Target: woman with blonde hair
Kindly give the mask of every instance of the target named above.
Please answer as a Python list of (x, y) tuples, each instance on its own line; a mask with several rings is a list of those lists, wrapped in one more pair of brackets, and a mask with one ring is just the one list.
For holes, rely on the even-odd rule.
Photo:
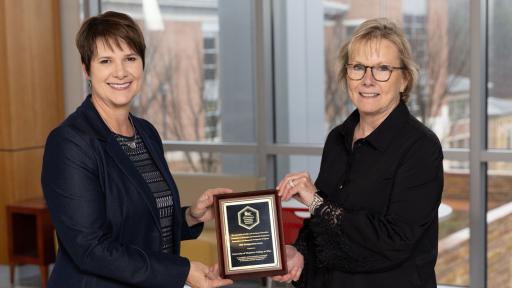
[(414, 117), (405, 105), (417, 77), (417, 67), (413, 60), (409, 45), (401, 29), (387, 18), (367, 20), (357, 28), (349, 41), (341, 49), (339, 55), (339, 83), (346, 89), (356, 109), (344, 122), (329, 133), (324, 148), (319, 175), (314, 184), (307, 172), (290, 173), (283, 178), (277, 186), (284, 201), (294, 197), (309, 207), (311, 219), (305, 222), (294, 245), (287, 248), (289, 274), (273, 278), (278, 281), (294, 281), (296, 287), (336, 287), (369, 288), (381, 287), (408, 288), (414, 287), (429, 288), (436, 287), (435, 265), (437, 257), (438, 225), (437, 209), (440, 203), (443, 186), (443, 157), (442, 148), (436, 135)]

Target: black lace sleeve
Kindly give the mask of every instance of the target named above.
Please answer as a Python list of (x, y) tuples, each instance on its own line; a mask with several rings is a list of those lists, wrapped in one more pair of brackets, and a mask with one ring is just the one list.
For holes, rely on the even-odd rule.
[(366, 257), (365, 253), (355, 246), (351, 244), (344, 232), (343, 225), (346, 212), (343, 208), (326, 199), (317, 209), (309, 224), (312, 235), (314, 240), (315, 266), (319, 268), (324, 267), (333, 268), (338, 270), (354, 272), (359, 271), (370, 271), (374, 265), (372, 257)]
[[(308, 266), (316, 264), (313, 262), (318, 262), (316, 255), (311, 255), (319, 252), (318, 249), (311, 251), (315, 245), (310, 245), (315, 236), (311, 227), (317, 221), (313, 220), (315, 218), (322, 218), (322, 222), (328, 223), (327, 226), (331, 226), (341, 222), (341, 218), (343, 214), (343, 209), (334, 205), (329, 202), (325, 202), (316, 208), (316, 216), (311, 219), (304, 220), (304, 225), (300, 231), (295, 243), (291, 244), (304, 256), (304, 269), (299, 280), (292, 283), (296, 287), (306, 287), (305, 277), (308, 273)], [(326, 248), (326, 252), (331, 249)]]
[(326, 222), (333, 226), (335, 226), (341, 223), (344, 212), (343, 208), (339, 207), (332, 203), (328, 201), (324, 200), (324, 201), (316, 210), (316, 218), (320, 217), (321, 218)]
[[(401, 250), (390, 253), (384, 253), (368, 248), (365, 243), (358, 242), (354, 242), (352, 235), (347, 234), (348, 226), (353, 226), (354, 218), (373, 219), (366, 223), (359, 222), (359, 229), (367, 229), (367, 227), (374, 225), (383, 220), (363, 212), (349, 212), (332, 202), (326, 200), (317, 209), (309, 223), (311, 237), (313, 245), (309, 246), (310, 253), (314, 253), (314, 265), (318, 268), (326, 268), (349, 272), (374, 272), (381, 271), (387, 267), (395, 265), (407, 254)], [(353, 231), (354, 227), (350, 227), (350, 231)]]
[(348, 270), (348, 264), (358, 260), (348, 253), (349, 250), (345, 241), (342, 229), (343, 218), (345, 214), (344, 209), (327, 200), (325, 200), (317, 209), (310, 222), (311, 231), (314, 235), (315, 248), (316, 260), (315, 266), (320, 267), (335, 267), (341, 270)]

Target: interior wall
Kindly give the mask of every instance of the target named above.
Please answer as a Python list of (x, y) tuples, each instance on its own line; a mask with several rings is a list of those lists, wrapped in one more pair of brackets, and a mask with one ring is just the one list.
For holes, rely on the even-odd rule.
[(42, 197), (40, 178), (42, 159), (46, 138), (51, 129), (63, 120), (64, 114), (63, 85), (61, 54), (61, 45), (59, 0), (0, 0), (0, 177), (0, 245), (0, 263), (7, 263), (6, 211), (6, 205), (29, 198)]

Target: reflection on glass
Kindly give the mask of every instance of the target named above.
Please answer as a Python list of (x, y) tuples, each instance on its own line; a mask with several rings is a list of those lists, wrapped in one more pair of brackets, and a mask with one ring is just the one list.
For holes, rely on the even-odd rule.
[[(252, 87), (243, 82), (244, 88), (237, 90), (238, 94), (229, 91), (220, 97), (221, 66), (229, 68), (231, 64), (222, 63), (220, 44), (226, 37), (221, 37), (220, 30), (222, 20), (219, 16), (222, 4), (215, 0), (181, 1), (135, 0), (101, 0), (101, 11), (113, 10), (129, 14), (137, 21), (143, 30), (147, 47), (144, 84), (141, 93), (134, 100), (132, 112), (150, 121), (157, 129), (164, 140), (202, 141), (211, 142), (229, 141), (234, 142), (254, 142), (254, 132), (252, 94), (245, 92)], [(251, 77), (250, 67), (245, 67), (246, 63), (239, 61), (239, 74), (244, 80)], [(240, 21), (250, 22), (250, 17), (231, 19), (234, 15), (225, 13), (231, 22), (225, 25), (239, 24), (242, 28)], [(251, 31), (240, 29), (229, 34), (240, 33), (250, 38)], [(223, 45), (223, 50), (235, 49), (237, 42)], [(230, 6), (249, 7), (248, 3), (240, 1)], [(237, 123), (236, 128), (230, 128), (230, 123)]]
[(211, 152), (181, 151), (167, 151), (165, 154), (166, 159), (170, 168), (173, 173), (179, 172), (192, 173), (208, 173), (219, 174), (242, 175), (252, 176), (257, 175), (256, 158), (254, 155)]
[(501, 0), (490, 0), (488, 3), (489, 7), (488, 26), (489, 44), (488, 51), (488, 64), (489, 68), (488, 73), (489, 80), (488, 85), (487, 113), (488, 119), (488, 147), (496, 149), (512, 149), (512, 96), (510, 86), (510, 77), (508, 76), (512, 63), (509, 50), (512, 48), (512, 39), (510, 36), (510, 32), (506, 27), (511, 24), (510, 13), (512, 13), (512, 6), (509, 1)]
[(488, 166), (487, 179), (487, 198), (488, 202), (487, 207), (487, 262), (488, 267), (487, 274), (487, 287), (509, 287), (512, 279), (512, 249), (512, 163), (502, 162), (490, 162)]
[(468, 162), (450, 161), (444, 160), (444, 189), (443, 193), (442, 204), (439, 210), (439, 227), (438, 260), (435, 268), (438, 284), (460, 285), (469, 285), (469, 175)]
[(424, 0), (402, 1), (397, 0), (377, 1), (351, 1), (324, 1), (325, 75), (325, 117), (327, 126), (331, 128), (342, 122), (354, 108), (346, 92), (341, 91), (336, 79), (337, 71), (336, 59), (338, 50), (350, 37), (355, 28), (366, 19), (377, 17), (388, 17), (401, 24), (410, 43), (415, 60), (420, 66), (420, 77), (410, 96), (408, 105), (412, 113), (435, 132), (440, 139), (444, 148), (469, 148), (469, 64), (467, 60), (469, 56), (469, 0), (441, 1), (428, 1)]

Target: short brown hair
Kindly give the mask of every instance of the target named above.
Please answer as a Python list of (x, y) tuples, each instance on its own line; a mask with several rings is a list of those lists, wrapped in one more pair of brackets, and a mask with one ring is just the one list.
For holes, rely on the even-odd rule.
[(407, 101), (409, 97), (409, 94), (418, 78), (418, 65), (414, 62), (411, 51), (410, 45), (401, 29), (393, 22), (386, 18), (378, 18), (365, 21), (355, 30), (350, 40), (340, 49), (338, 57), (339, 66), (338, 77), (338, 81), (342, 87), (347, 87), (347, 74), (346, 65), (349, 61), (349, 55), (355, 45), (365, 42), (370, 42), (376, 40), (380, 40), (384, 39), (390, 41), (397, 49), (400, 56), (400, 64), (403, 68), (402, 72), (407, 80), (407, 84), (400, 96), (402, 100)]
[(140, 56), (144, 67), (145, 61), (145, 44), (143, 34), (140, 28), (130, 16), (117, 12), (109, 11), (102, 14), (88, 18), (82, 25), (76, 36), (76, 45), (81, 56), (81, 62), (85, 65), (86, 71), (89, 75), (92, 58), (97, 54), (96, 40), (100, 39), (103, 40), (106, 46), (112, 49), (112, 42), (119, 48), (121, 48), (120, 40), (124, 41), (134, 52)]

